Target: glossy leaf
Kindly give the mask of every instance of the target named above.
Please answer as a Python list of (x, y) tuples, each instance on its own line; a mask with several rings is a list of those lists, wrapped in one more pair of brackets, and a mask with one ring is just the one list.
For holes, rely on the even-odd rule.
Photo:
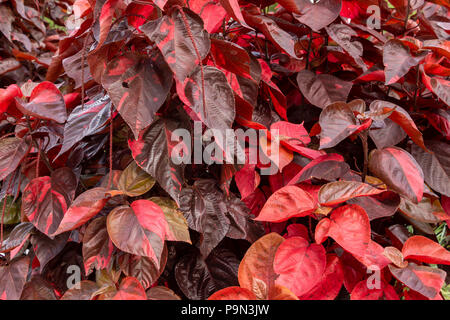
[(69, 115), (66, 123), (64, 127), (64, 136), (63, 145), (60, 151), (60, 155), (64, 153), (85, 137), (99, 133), (106, 125), (110, 117), (111, 107), (111, 102), (108, 95), (96, 95), (83, 106), (77, 106)]
[(136, 278), (130, 277), (125, 277), (121, 282), (119, 289), (112, 299), (113, 300), (148, 300), (144, 289)]
[(22, 291), (25, 284), (28, 272), (30, 259), (27, 257), (23, 257), (12, 261), (7, 265), (0, 267), (0, 298), (3, 300), (18, 300), (21, 296)]
[(396, 147), (392, 147), (379, 150), (373, 150), (369, 156), (369, 169), (378, 177), (390, 188), (415, 203), (422, 201), (424, 183), (424, 175), (422, 170), (414, 158), (408, 152)]
[(16, 100), (16, 106), (26, 115), (35, 117), (46, 120), (52, 120), (63, 124), (67, 119), (67, 115), (66, 108), (63, 96), (56, 86), (50, 82), (44, 81), (34, 88), (30, 96), (28, 103), (24, 103), (20, 100)]
[(149, 258), (143, 256), (139, 256), (128, 254), (123, 254), (119, 259), (119, 264), (121, 269), (126, 276), (130, 276), (136, 278), (140, 282), (142, 286), (146, 289), (155, 283), (164, 270), (166, 265), (167, 255), (167, 250), (165, 246), (162, 254), (159, 268), (157, 268), (153, 261)]
[(52, 235), (56, 235), (67, 231), (76, 229), (84, 224), (100, 212), (108, 201), (109, 197), (107, 194), (107, 189), (101, 187), (97, 187), (86, 191), (80, 195), (74, 200), (72, 204), (68, 209), (59, 225), (58, 229)]
[(275, 233), (270, 233), (260, 238), (260, 239), (253, 243), (246, 253), (239, 266), (239, 283), (241, 287), (252, 291), (258, 299), (266, 299), (271, 289), (275, 284), (275, 279), (278, 277), (273, 268), (274, 259), (277, 249), (284, 240), (281, 236)]
[(4, 180), (7, 176), (13, 172), (20, 164), (22, 160), (26, 157), (30, 149), (31, 141), (27, 141), (26, 139), (22, 139), (14, 137), (9, 138), (4, 138), (0, 140), (0, 181)]
[(155, 42), (162, 53), (166, 61), (178, 80), (182, 82), (193, 72), (195, 68), (200, 62), (198, 58), (204, 59), (208, 53), (211, 45), (208, 32), (204, 29), (204, 25), (202, 19), (188, 8), (173, 10), (171, 15), (165, 15), (156, 20), (150, 21), (139, 28), (151, 41)]
[(188, 224), (185, 218), (174, 201), (168, 198), (157, 197), (153, 197), (149, 199), (149, 200), (157, 204), (161, 208), (164, 213), (169, 229), (167, 236), (167, 240), (174, 241), (183, 241), (189, 243), (191, 243), (188, 227)]
[(155, 184), (155, 180), (148, 174), (138, 166), (135, 161), (132, 161), (122, 173), (118, 182), (118, 186), (119, 190), (123, 191), (127, 195), (133, 197), (137, 197), (149, 191)]
[(410, 68), (415, 66), (423, 60), (428, 53), (427, 52), (419, 54), (418, 56), (411, 55), (409, 48), (403, 44), (400, 40), (392, 39), (385, 43), (383, 50), (383, 62), (385, 67), (386, 81), (386, 85), (392, 84), (396, 82), (401, 78), (408, 72)]
[(400, 197), (397, 193), (390, 191), (386, 191), (372, 196), (362, 197), (358, 197), (347, 200), (347, 204), (355, 204), (361, 206), (365, 210), (368, 215), (370, 220), (391, 216), (395, 214), (399, 206), (401, 201)]
[(112, 241), (120, 250), (136, 255), (150, 258), (159, 269), (162, 252), (168, 229), (168, 226), (161, 208), (153, 202), (146, 200), (138, 200), (133, 202), (130, 206), (126, 205), (117, 207), (109, 213), (107, 220), (107, 227), (108, 233)]
[(276, 222), (286, 221), (291, 218), (304, 216), (310, 214), (316, 207), (316, 202), (310, 194), (297, 186), (287, 186), (280, 189), (270, 196), (258, 216), (255, 220), (261, 221)]
[(371, 230), (368, 215), (362, 208), (357, 205), (345, 205), (334, 210), (331, 214), (329, 218), (322, 219), (316, 227), (315, 236), (316, 243), (322, 243), (328, 236), (333, 238), (337, 243), (352, 254), (363, 255), (366, 251), (370, 241), (370, 232)]
[(332, 22), (338, 17), (341, 10), (341, 1), (337, 0), (329, 0), (317, 2), (311, 2), (307, 0), (283, 0), (278, 2), (288, 10), (296, 14), (300, 14), (297, 18), (300, 22), (305, 24), (311, 28), (315, 31), (318, 31)]
[(273, 266), (275, 273), (280, 274), (275, 283), (285, 286), (298, 296), (305, 294), (318, 284), (326, 267), (326, 253), (324, 247), (318, 244), (311, 244), (303, 238), (299, 237), (291, 237), (281, 243), (276, 252)]
[(114, 248), (113, 244), (109, 237), (106, 227), (106, 217), (100, 217), (93, 220), (86, 229), (83, 240), (82, 251), (85, 271), (88, 275), (92, 270), (94, 268), (98, 270), (108, 268), (110, 265)]
[(352, 87), (352, 83), (350, 82), (344, 81), (336, 77), (326, 74), (321, 74), (317, 75), (308, 70), (303, 70), (297, 74), (297, 83), (302, 93), (311, 104), (323, 109), (331, 103), (340, 101), (345, 102)]
[(337, 296), (343, 284), (344, 276), (340, 260), (336, 255), (332, 255), (328, 254), (326, 260), (326, 268), (324, 272), (321, 277), (320, 282), (314, 286), (311, 290), (299, 297), (302, 300), (334, 300)]
[(328, 206), (332, 206), (349, 200), (358, 197), (362, 197), (380, 194), (385, 190), (375, 188), (365, 183), (353, 181), (338, 181), (336, 182), (331, 182), (322, 186), (319, 192), (318, 199), (321, 205)]
[(413, 236), (406, 241), (402, 249), (402, 252), (405, 259), (412, 259), (424, 262), (431, 264), (450, 264), (450, 252), (444, 248), (439, 244), (425, 237), (421, 236)]
[(446, 142), (434, 141), (427, 141), (426, 146), (432, 153), (424, 151), (416, 146), (411, 146), (411, 153), (422, 169), (424, 174), (424, 180), (431, 188), (440, 193), (447, 196), (450, 196), (450, 145)]
[(360, 123), (355, 117), (352, 110), (347, 104), (340, 102), (336, 103), (333, 103), (324, 108), (320, 115), (319, 122), (322, 129), (320, 135), (320, 149), (329, 148), (333, 147), (346, 138), (360, 130)]
[(224, 73), (215, 67), (205, 66), (204, 67), (195, 69), (191, 76), (184, 82), (184, 94), (186, 97), (186, 104), (192, 108), (195, 113), (199, 115), (200, 119), (210, 128), (221, 129), (225, 129), (230, 128), (234, 120), (236, 112), (235, 109), (235, 103), (232, 88), (228, 83)]
[(389, 269), (393, 276), (411, 289), (430, 299), (434, 298), (438, 295), (441, 288), (445, 281), (446, 273), (440, 269), (423, 266), (418, 266), (412, 263), (410, 263), (407, 267), (402, 269), (389, 265)]
[(183, 256), (179, 261), (175, 267), (175, 278), (181, 290), (189, 299), (196, 300), (205, 300), (215, 292), (224, 288), (238, 285), (237, 274), (239, 261), (233, 253), (225, 249), (217, 248), (209, 256), (205, 261), (199, 254), (188, 254)]
[(46, 235), (53, 236), (60, 226), (62, 222), (66, 217), (66, 212), (72, 201), (75, 195), (75, 190), (77, 186), (78, 182), (76, 177), (72, 170), (68, 168), (61, 168), (54, 171), (51, 176), (39, 177), (32, 180), (25, 188), (22, 199), (22, 210), (29, 221), (33, 223), (36, 228)]
[(128, 143), (134, 159), (138, 165), (155, 179), (178, 204), (179, 200), (179, 195), (184, 182), (183, 173), (184, 164), (175, 164), (172, 159), (172, 150), (178, 143), (172, 136), (174, 130), (179, 129), (184, 129), (188, 130), (190, 127), (183, 115), (177, 114), (170, 118), (157, 118), (139, 139), (135, 140), (129, 140)]
[(135, 138), (138, 138), (140, 132), (151, 124), (154, 118), (155, 113), (162, 106), (166, 99), (172, 84), (172, 73), (160, 53), (155, 53), (148, 58), (129, 53), (109, 62), (102, 77), (102, 84), (108, 92), (112, 102), (119, 113), (129, 126), (134, 134)]

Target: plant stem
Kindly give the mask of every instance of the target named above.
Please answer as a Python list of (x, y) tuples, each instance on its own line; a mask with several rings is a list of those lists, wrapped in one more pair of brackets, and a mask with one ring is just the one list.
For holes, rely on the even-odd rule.
[(27, 125), (29, 130), (29, 134), (32, 141), (33, 145), (38, 151), (40, 159), (42, 159), (47, 167), (52, 174), (53, 170), (53, 169), (46, 154), (42, 153), (42, 152), (37, 143), (33, 138), (31, 132), (32, 132), (32, 128), (29, 116), (26, 116)]
[(368, 132), (369, 131), (365, 130), (359, 134), (359, 136), (362, 142), (364, 155), (364, 164), (363, 168), (362, 181), (365, 182), (366, 177), (368, 169)]
[(404, 22), (404, 33), (408, 32), (407, 31), (407, 24), (409, 19), (410, 9), (410, 0), (408, 0), (408, 2), (406, 10), (406, 16)]
[(314, 30), (310, 29), (310, 35), (308, 45), (306, 60), (305, 69), (308, 70), (310, 65), (309, 56), (310, 58), (310, 53), (312, 46), (313, 35), (313, 31)]

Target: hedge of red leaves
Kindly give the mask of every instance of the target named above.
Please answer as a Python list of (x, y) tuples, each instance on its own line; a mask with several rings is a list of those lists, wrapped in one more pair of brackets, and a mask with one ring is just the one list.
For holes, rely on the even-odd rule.
[[(443, 0), (319, 0), (242, 1), (234, 0), (13, 0), (0, 2), (0, 128), (1, 234), (0, 299), (444, 299), (450, 262), (447, 231), (450, 215), (450, 94), (450, 2)], [(171, 160), (172, 132), (180, 127), (192, 132), (194, 120), (202, 121), (203, 128), (280, 130), (281, 140), (277, 173), (261, 175), (264, 164), (201, 164), (177, 165)], [(78, 270), (81, 282), (73, 288)], [(271, 141), (259, 140), (266, 147)]]

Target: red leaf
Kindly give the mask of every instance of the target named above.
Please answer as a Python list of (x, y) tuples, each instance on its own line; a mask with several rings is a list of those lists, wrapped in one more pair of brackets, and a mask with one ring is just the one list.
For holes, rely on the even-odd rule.
[(295, 237), (301, 237), (308, 241), (310, 240), (309, 237), (309, 232), (307, 228), (307, 227), (302, 224), (291, 224), (287, 226), (287, 235), (283, 236), (286, 238)]
[(257, 218), (254, 219), (258, 221), (279, 222), (285, 221), (293, 217), (299, 217), (309, 215), (316, 207), (316, 202), (310, 194), (296, 186), (287, 186), (280, 189), (270, 196)]
[(218, 291), (211, 295), (208, 299), (209, 300), (257, 300), (256, 296), (250, 290), (243, 288), (235, 286), (233, 287), (228, 287)]
[(434, 93), (440, 99), (449, 106), (450, 106), (450, 95), (449, 93), (450, 81), (442, 79), (438, 77), (429, 77), (424, 71), (424, 69), (422, 65), (420, 67), (420, 71), (422, 74), (422, 80), (425, 85), (427, 89)]
[(274, 264), (274, 271), (280, 276), (276, 279), (276, 283), (285, 286), (298, 296), (301, 296), (309, 291), (319, 283), (326, 267), (326, 252), (322, 245), (308, 243), (308, 241), (300, 237), (292, 237), (285, 240), (278, 248), (275, 255)]
[(64, 216), (74, 197), (77, 184), (77, 178), (70, 168), (61, 168), (54, 171), (51, 176), (39, 177), (31, 180), (25, 188), (22, 198), (22, 209), (28, 220), (33, 223), (38, 230), (49, 236), (53, 236), (60, 225), (65, 216)]
[(21, 112), (27, 115), (46, 120), (52, 120), (63, 124), (67, 118), (67, 113), (63, 95), (53, 83), (45, 81), (35, 87), (32, 92), (28, 103), (22, 103), (22, 101), (16, 98), (16, 105)]
[(260, 182), (260, 178), (259, 174), (255, 170), (255, 165), (246, 164), (243, 168), (235, 173), (235, 178), (236, 184), (241, 194), (241, 199), (244, 199), (250, 195), (255, 191), (258, 186)]
[(304, 295), (300, 296), (300, 300), (334, 300), (340, 292), (343, 283), (344, 277), (343, 270), (339, 258), (333, 254), (328, 254), (327, 257), (327, 263), (325, 271), (321, 277), (320, 282)]
[(119, 289), (112, 299), (113, 300), (148, 300), (146, 295), (145, 290), (137, 279), (133, 277), (127, 277), (122, 280)]
[(380, 281), (380, 288), (369, 288), (368, 285), (367, 280), (362, 280), (355, 286), (351, 293), (351, 300), (380, 300), (381, 298), (385, 298), (381, 300), (400, 300), (397, 294), (392, 286), (388, 284), (383, 281)]
[(366, 212), (359, 205), (345, 205), (334, 210), (331, 214), (329, 218), (323, 218), (317, 226), (315, 231), (316, 243), (322, 243), (327, 236), (331, 237), (343, 248), (353, 254), (360, 255), (364, 255), (370, 243), (370, 232), (371, 232), (369, 219)]
[[(294, 17), (296, 17), (300, 22), (305, 24), (315, 31), (318, 31), (331, 23), (338, 17), (341, 10), (342, 5), (341, 0), (326, 0), (318, 2), (311, 2), (308, 0), (282, 0), (277, 2), (288, 10), (294, 13)], [(295, 15), (297, 14), (301, 16)]]
[(16, 97), (22, 97), (22, 93), (20, 89), (17, 85), (14, 84), (9, 86), (5, 89), (0, 89), (0, 115), (2, 115), (2, 113), (8, 112), (8, 110), (12, 103)]
[(77, 197), (72, 204), (65, 214), (57, 230), (52, 234), (55, 235), (60, 234), (67, 231), (76, 229), (77, 228), (84, 224), (101, 211), (107, 202), (109, 198), (107, 194), (108, 189), (97, 187), (86, 191)]
[(439, 244), (423, 236), (413, 236), (407, 240), (404, 244), (402, 251), (404, 259), (412, 259), (431, 264), (443, 264), (450, 265), (450, 251), (447, 250)]
[(220, 2), (222, 6), (233, 19), (237, 21), (243, 26), (252, 30), (255, 30), (249, 26), (248, 25), (245, 21), (241, 11), (240, 8), (238, 0), (220, 0)]

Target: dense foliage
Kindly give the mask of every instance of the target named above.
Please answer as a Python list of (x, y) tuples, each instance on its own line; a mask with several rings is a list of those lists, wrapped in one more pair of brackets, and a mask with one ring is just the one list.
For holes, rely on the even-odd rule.
[[(450, 162), (450, 6), (447, 0), (278, 0), (77, 0), (0, 0), (0, 178), (1, 184), (0, 299), (442, 299), (450, 296), (449, 284)], [(176, 163), (171, 156), (179, 141), (172, 136), (175, 129), (184, 129), (195, 137), (194, 122), (201, 121), (200, 134), (208, 129), (257, 129), (266, 134), (254, 144), (247, 140), (247, 151), (258, 146), (270, 162), (244, 163)], [(281, 143), (275, 155), (268, 151), (278, 129)], [(269, 175), (261, 173), (271, 162), (277, 166)], [(206, 146), (211, 142), (204, 138), (196, 142)]]

